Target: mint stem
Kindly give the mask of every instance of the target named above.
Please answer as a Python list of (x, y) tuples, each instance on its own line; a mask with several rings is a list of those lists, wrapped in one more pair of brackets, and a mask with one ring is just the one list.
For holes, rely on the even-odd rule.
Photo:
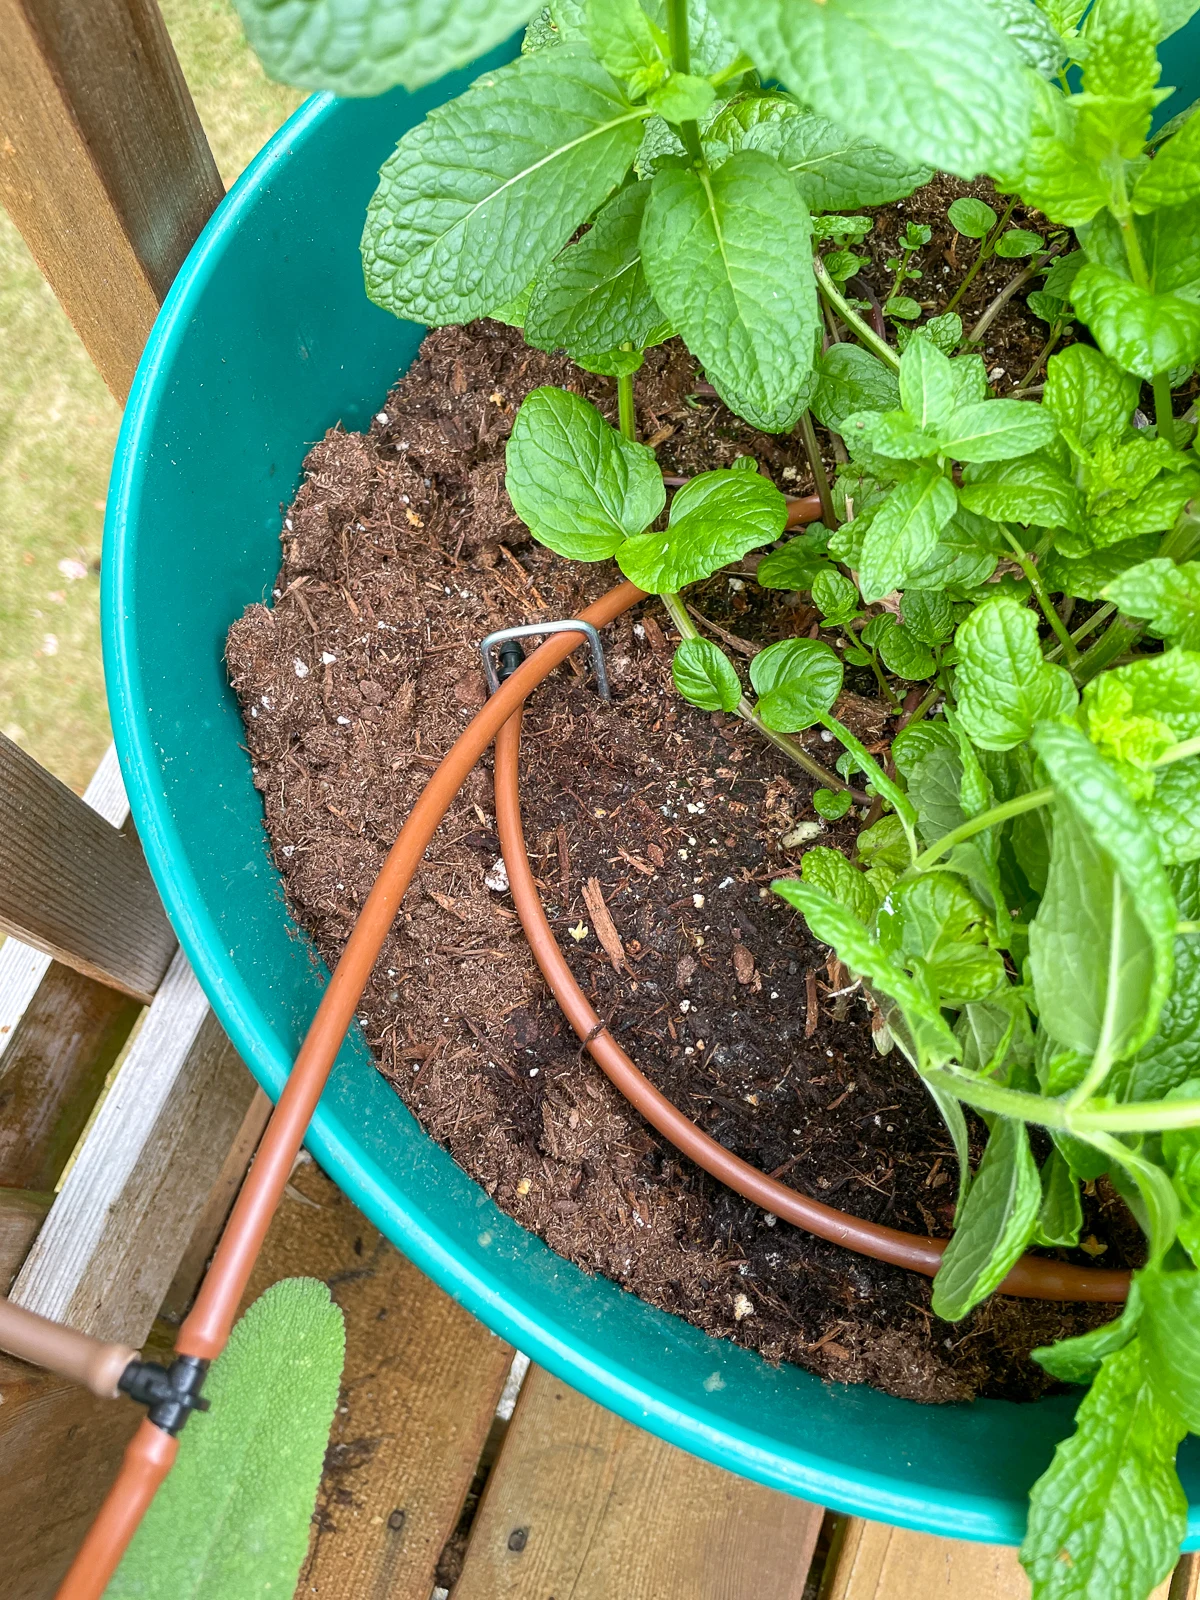
[(1056, 795), (1052, 785), (1016, 797), (967, 820), (920, 854), (904, 875), (920, 874), (933, 868), (941, 858), (954, 849), (957, 845), (984, 830), (1002, 823), (1016, 816), (1050, 803)]
[(831, 491), (814, 428), (811, 413), (806, 409), (802, 414), (798, 425), (808, 462), (813, 475), (816, 489), (821, 505), (823, 519), (827, 528), (836, 529), (839, 525), (832, 499)]
[(1165, 372), (1160, 372), (1154, 376), (1152, 383), (1154, 399), (1156, 427), (1158, 436), (1164, 439), (1174, 448), (1177, 442), (1169, 375)]
[(898, 372), (900, 363), (898, 355), (849, 305), (826, 268), (819, 254), (813, 254), (813, 270), (823, 295), (862, 344)]
[(1079, 664), (1079, 655), (1071, 636), (1061, 618), (1048, 597), (1036, 566), (1015, 536), (1004, 526), (1003, 532), (1014, 553), (1015, 558), (1030, 584), (1034, 594), (1047, 622), (1055, 634), (1066, 656), (1068, 665), (1073, 668)]
[(630, 441), (636, 441), (637, 427), (632, 374), (617, 376), (617, 387), (619, 426), (621, 434)]
[[(686, 75), (691, 73), (690, 47), (687, 0), (667, 0), (667, 27), (673, 70), (677, 73)], [(679, 124), (680, 135), (688, 154), (697, 166), (703, 165), (704, 161), (698, 123), (692, 118)]]

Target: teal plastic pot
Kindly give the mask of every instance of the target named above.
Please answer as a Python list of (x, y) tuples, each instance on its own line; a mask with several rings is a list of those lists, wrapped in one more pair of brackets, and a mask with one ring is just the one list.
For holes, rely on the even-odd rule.
[[(377, 170), (402, 132), (463, 87), (474, 70), (419, 94), (368, 101), (309, 100), (264, 150), (211, 221), (178, 277), (141, 361), (120, 436), (109, 502), (103, 587), (106, 668), (113, 724), (136, 823), (170, 917), (218, 1016), (264, 1090), (276, 1097), (323, 986), (318, 967), (284, 904), (222, 659), (226, 630), (247, 604), (269, 596), (279, 561), (280, 510), (295, 492), (305, 451), (334, 422), (361, 428), (416, 351), (422, 330), (383, 314), (364, 297), (357, 243)], [(375, 1068), (358, 1034), (347, 1040), (310, 1130), (309, 1149), (343, 1189), (408, 1257), (481, 1320), (576, 1389), (682, 1448), (759, 1482), (835, 1508), (942, 1534), (1007, 1543), (1021, 1538), (1028, 1490), (1071, 1425), (1075, 1397), (924, 1408), (863, 1387), (835, 1386), (712, 1338), (563, 1260), (504, 1214), (419, 1126)], [(1183, 1471), (1194, 1501), (1200, 1493), (1200, 1454), (1188, 1440)]]

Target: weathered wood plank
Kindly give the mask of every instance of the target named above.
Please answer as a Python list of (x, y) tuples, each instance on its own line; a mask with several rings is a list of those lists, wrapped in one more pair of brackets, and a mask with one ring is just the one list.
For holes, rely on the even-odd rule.
[(112, 392), (123, 401), (157, 309), (187, 251), (224, 192), (155, 1), (151, 0), (0, 0), (0, 200), (13, 218)]
[(152, 997), (175, 948), (175, 939), (136, 840), (111, 825), (13, 743), (0, 734), (0, 928), (69, 966), (145, 1003)]
[(12, 1299), (40, 1313), (102, 1337), (139, 1344), (152, 1323), (252, 1099), (255, 1086), (211, 1013), (184, 956), (177, 954), (13, 1288)]
[(531, 1368), (474, 1526), (455, 1600), (638, 1600), (801, 1600), (822, 1518), (821, 1509), (742, 1480), (678, 1451), (599, 1408), (538, 1368)]
[(54, 1197), (52, 1193), (37, 1193), (16, 1189), (0, 1189), (0, 1296), (7, 1294), (44, 1221)]
[(1169, 1600), (1197, 1600), (1200, 1595), (1200, 1553), (1193, 1552), (1182, 1557), (1169, 1586)]
[[(821, 1600), (948, 1600), (1029, 1600), (1030, 1587), (1014, 1548), (943, 1539), (856, 1518), (847, 1518), (831, 1556), (821, 1590)], [(1177, 1595), (1167, 1582), (1153, 1592), (1152, 1600), (1192, 1600), (1188, 1590)]]
[(513, 1352), (424, 1277), (386, 1241), (313, 1163), (299, 1167), (270, 1231), (248, 1293), (248, 1300), (281, 1277), (303, 1273), (324, 1278), (346, 1314), (347, 1352), (342, 1395), (330, 1443), (309, 1556), (296, 1593), (328, 1600), (428, 1600), (439, 1556), (456, 1523), (490, 1427)]

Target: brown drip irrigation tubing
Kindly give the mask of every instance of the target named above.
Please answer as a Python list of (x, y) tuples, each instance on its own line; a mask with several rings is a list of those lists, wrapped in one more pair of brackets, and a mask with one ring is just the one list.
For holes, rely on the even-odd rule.
[[(936, 1271), (946, 1241), (907, 1234), (854, 1218), (788, 1188), (733, 1155), (697, 1128), (654, 1088), (605, 1029), (573, 977), (546, 920), (525, 852), (519, 806), (518, 778), (521, 706), (537, 685), (582, 642), (585, 636), (566, 632), (551, 636), (520, 665), (474, 717), (434, 773), (399, 834), (359, 915), (288, 1077), (191, 1313), (181, 1327), (175, 1352), (208, 1361), (220, 1353), (321, 1093), (400, 904), (448, 807), (489, 744), (495, 739), (497, 818), (514, 899), (536, 959), (578, 1035), (610, 1079), (647, 1121), (696, 1163), (764, 1209), (839, 1245), (931, 1276)], [(145, 1419), (125, 1452), (121, 1470), (61, 1586), (56, 1600), (99, 1600), (141, 1518), (174, 1460), (178, 1441)], [(1057, 1300), (1121, 1301), (1127, 1293), (1129, 1275), (1026, 1257), (1000, 1286), (1005, 1294)], [(626, 581), (581, 612), (581, 619), (602, 628), (646, 596)]]

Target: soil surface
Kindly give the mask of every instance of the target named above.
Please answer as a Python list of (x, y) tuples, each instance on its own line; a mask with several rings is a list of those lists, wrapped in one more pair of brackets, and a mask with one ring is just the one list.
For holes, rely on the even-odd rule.
[[(579, 656), (538, 690), (526, 714), (523, 772), (526, 836), (547, 909), (581, 984), (638, 1064), (669, 1097), (726, 1147), (798, 1188), (868, 1218), (921, 1233), (949, 1234), (957, 1171), (938, 1113), (899, 1052), (877, 1054), (862, 993), (767, 885), (800, 862), (799, 823), (815, 824), (809, 779), (734, 719), (695, 711), (675, 694), (669, 673), (673, 635), (659, 603), (650, 601), (606, 632), (613, 702), (599, 701)], [(443, 822), (382, 955), (358, 1016), (382, 1070), (424, 1125), (505, 1210), (565, 1256), (712, 1333), (833, 1378), (924, 1401), (1036, 1396), (1049, 1385), (1028, 1350), (1108, 1320), (1113, 1310), (995, 1298), (954, 1326), (931, 1316), (927, 1280), (830, 1246), (765, 1214), (698, 1171), (641, 1122), (582, 1051), (533, 965), (498, 865), (490, 770), (474, 773)], [(365, 435), (332, 430), (311, 452), (281, 535), (284, 562), (270, 603), (253, 605), (230, 632), (227, 653), (271, 841), (293, 912), (327, 962), (335, 962), (388, 849), (432, 769), (484, 697), (477, 642), (494, 627), (571, 615), (619, 578), (615, 566), (570, 564), (531, 542), (503, 491), (503, 447), (522, 396), (542, 382), (583, 391), (616, 423), (615, 385), (526, 347), (513, 329), (485, 322), (434, 332)], [(707, 470), (749, 451), (786, 494), (813, 488), (798, 437), (763, 437), (702, 393), (692, 359), (676, 342), (652, 352), (635, 380), (640, 432), (669, 474)], [(748, 651), (816, 626), (801, 598), (748, 584), (751, 562), (716, 577), (688, 598)], [(1089, 1197), (1084, 1259), (1125, 1266), (1137, 1258), (1138, 1230), (1104, 1185)], [(836, 708), (866, 743), (883, 747), (893, 725), (865, 673)], [(1040, 326), (1018, 315), (1003, 356), (1013, 370), (1041, 348)], [(889, 214), (933, 218), (954, 194), (984, 189), (955, 183)], [(862, 817), (853, 813), (820, 837), (849, 851)], [(813, 732), (807, 746), (831, 765), (834, 752)]]

